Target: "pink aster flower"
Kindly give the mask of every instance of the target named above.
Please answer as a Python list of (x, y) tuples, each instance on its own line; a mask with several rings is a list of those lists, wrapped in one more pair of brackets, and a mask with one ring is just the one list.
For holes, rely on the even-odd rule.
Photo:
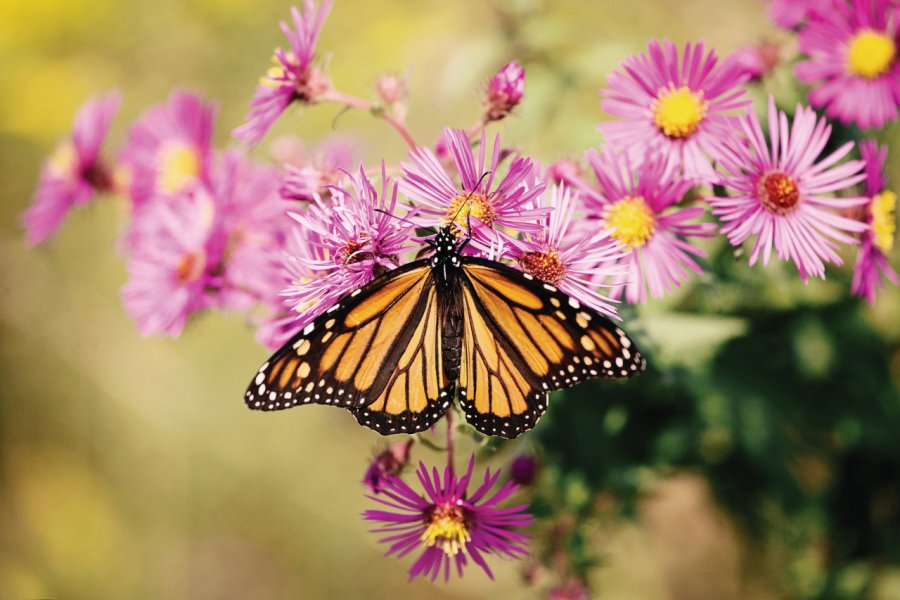
[(900, 103), (900, 58), (897, 53), (900, 40), (900, 8), (890, 0), (832, 0), (823, 2), (823, 6), (811, 11), (808, 23), (798, 34), (799, 49), (810, 58), (797, 64), (796, 75), (802, 82), (815, 86), (809, 94), (810, 103), (815, 107), (824, 108), (827, 115), (844, 123), (855, 123), (862, 128), (879, 127), (897, 118), (897, 110)]
[(135, 238), (140, 241), (132, 247), (128, 263), (129, 278), (122, 291), (125, 309), (137, 323), (138, 331), (143, 335), (162, 333), (175, 337), (179, 335), (190, 315), (213, 304), (212, 293), (221, 285), (217, 276), (224, 246), (224, 239), (213, 198), (202, 188), (191, 194), (187, 194), (173, 202), (155, 202), (147, 205), (139, 222), (140, 234)]
[(524, 95), (525, 83), (525, 71), (517, 61), (512, 61), (500, 69), (491, 79), (488, 85), (486, 95), (483, 102), (484, 108), (484, 121), (493, 121), (503, 119), (520, 103)]
[(721, 163), (727, 174), (722, 177), (723, 185), (734, 193), (731, 197), (709, 197), (713, 212), (722, 220), (722, 231), (736, 247), (753, 235), (757, 236), (748, 262), (752, 266), (762, 257), (763, 264), (768, 264), (773, 248), (780, 259), (794, 261), (804, 282), (810, 274), (824, 278), (824, 262), (842, 265), (835, 242), (855, 244), (857, 240), (851, 235), (866, 230), (867, 225), (834, 213), (832, 209), (844, 209), (865, 203), (867, 198), (833, 198), (825, 195), (848, 188), (864, 178), (862, 161), (854, 160), (835, 165), (853, 149), (850, 141), (817, 163), (818, 158), (828, 142), (831, 128), (825, 119), (818, 119), (813, 110), (798, 105), (790, 128), (785, 112), (777, 111), (774, 100), (770, 95), (768, 113), (769, 143), (765, 138), (759, 119), (752, 111), (740, 121), (747, 140), (735, 137)]
[(431, 148), (419, 147), (409, 153), (410, 163), (402, 163), (403, 175), (399, 185), (404, 194), (423, 205), (419, 213), (425, 226), (432, 226), (435, 219), (442, 225), (453, 224), (464, 230), (471, 222), (473, 241), (484, 248), (495, 241), (494, 230), (503, 227), (518, 231), (535, 231), (541, 228), (539, 221), (548, 210), (534, 207), (534, 200), (544, 191), (544, 185), (529, 185), (533, 167), (532, 159), (524, 157), (515, 157), (502, 177), (498, 172), (501, 159), (501, 148), (499, 135), (495, 138), (489, 166), (485, 165), (486, 151), (486, 134), (482, 132), (477, 161), (465, 131), (446, 129), (444, 136), (454, 162), (460, 183), (455, 183)]
[(216, 110), (214, 105), (205, 103), (196, 95), (182, 91), (175, 91), (166, 103), (156, 106), (147, 111), (131, 129), (128, 143), (122, 153), (121, 160), (130, 173), (130, 195), (137, 209), (151, 198), (176, 196), (193, 191), (198, 185), (208, 185), (212, 160), (211, 141)]
[(112, 181), (110, 173), (101, 161), (100, 150), (108, 132), (110, 124), (120, 105), (120, 96), (116, 91), (105, 95), (92, 97), (80, 108), (75, 117), (71, 136), (59, 143), (53, 153), (45, 162), (32, 205), (22, 216), (28, 245), (35, 246), (45, 241), (55, 233), (73, 206), (86, 204), (98, 193), (110, 189)]
[(540, 220), (542, 230), (525, 232), (520, 240), (513, 236), (504, 235), (506, 245), (505, 256), (514, 260), (522, 271), (557, 287), (564, 292), (606, 315), (615, 316), (616, 310), (609, 298), (598, 293), (597, 289), (603, 281), (622, 274), (622, 270), (615, 268), (614, 263), (623, 256), (621, 246), (613, 240), (610, 230), (579, 227), (579, 222), (573, 221), (577, 206), (577, 195), (563, 185), (554, 185), (546, 195), (546, 205), (552, 210)]
[[(611, 280), (615, 284), (624, 284), (625, 299), (630, 303), (646, 302), (648, 292), (654, 298), (659, 298), (688, 280), (689, 270), (699, 274), (703, 271), (694, 257), (705, 257), (706, 253), (686, 239), (692, 237), (709, 237), (715, 227), (710, 223), (695, 223), (705, 212), (702, 206), (675, 208), (693, 184), (681, 176), (671, 159), (659, 154), (652, 154), (640, 164), (634, 162), (627, 153), (606, 147), (601, 151), (591, 150), (585, 153), (599, 183), (599, 190), (579, 181), (588, 215), (601, 221), (611, 237), (623, 246), (624, 252), (616, 261), (625, 271)], [(622, 296), (622, 288), (613, 288), (613, 297)]]
[(295, 153), (292, 161), (284, 165), (285, 171), (279, 192), (284, 199), (310, 201), (317, 195), (323, 198), (329, 197), (333, 188), (340, 185), (347, 171), (351, 170), (357, 155), (356, 145), (344, 137), (331, 137), (312, 149)]
[(888, 261), (887, 255), (893, 248), (896, 231), (896, 194), (885, 188), (884, 169), (887, 153), (887, 147), (879, 148), (875, 140), (866, 140), (860, 143), (860, 151), (865, 167), (866, 180), (865, 193), (868, 200), (864, 207), (863, 220), (870, 226), (862, 234), (851, 289), (853, 294), (865, 298), (870, 304), (874, 304), (877, 291), (884, 286), (885, 279), (896, 285), (900, 280)]
[(237, 310), (247, 310), (259, 302), (272, 303), (280, 301), (280, 293), (285, 286), (282, 270), (286, 242), (291, 223), (287, 213), (290, 205), (284, 202), (278, 192), (278, 175), (274, 168), (254, 162), (238, 151), (228, 151), (219, 160), (214, 172), (214, 194), (221, 213), (221, 222), (227, 236), (222, 276), (221, 307)]
[(413, 223), (393, 216), (397, 206), (397, 187), (388, 177), (382, 164), (382, 189), (379, 195), (361, 164), (357, 175), (350, 177), (352, 190), (334, 189), (329, 203), (316, 199), (303, 215), (291, 213), (299, 226), (294, 228), (294, 247), (299, 254), (287, 257), (285, 264), (292, 284), (283, 292), (291, 306), (298, 315), (298, 326), (304, 326), (350, 291), (371, 281), (378, 275), (399, 266), (399, 255), (406, 250), (413, 233)]
[(312, 104), (331, 88), (330, 80), (314, 63), (315, 45), (324, 22), (332, 6), (332, 2), (327, 0), (317, 9), (313, 0), (305, 0), (302, 11), (292, 6), (291, 13), (294, 24), (294, 30), (285, 22), (279, 23), (291, 49), (276, 48), (273, 58), (274, 66), (262, 77), (250, 105), (251, 109), (244, 124), (234, 130), (232, 135), (251, 146), (257, 144), (290, 104), (295, 101), (305, 104)]
[(516, 559), (526, 555), (524, 544), (529, 538), (517, 530), (530, 526), (532, 519), (525, 504), (501, 509), (497, 506), (518, 490), (518, 485), (507, 482), (493, 496), (489, 495), (501, 472), (486, 470), (483, 482), (470, 496), (468, 490), (474, 466), (473, 456), (464, 475), (458, 478), (446, 467), (442, 480), (436, 467), (430, 472), (421, 461), (416, 476), (428, 496), (423, 496), (398, 477), (390, 477), (385, 480), (381, 495), (368, 497), (390, 510), (368, 510), (363, 513), (366, 520), (386, 524), (372, 532), (386, 534), (379, 541), (390, 545), (387, 554), (401, 557), (422, 548), (421, 554), (410, 569), (410, 580), (420, 575), (428, 577), (433, 581), (443, 572), (445, 581), (449, 579), (453, 565), (461, 578), (469, 557), (493, 579), (493, 575), (485, 559), (487, 554)]
[(814, 8), (818, 0), (769, 0), (769, 7), (768, 11), (769, 17), (775, 24), (785, 29), (792, 30), (801, 24), (806, 18), (811, 9)]
[(709, 160), (721, 157), (723, 141), (730, 135), (737, 111), (744, 111), (750, 103), (741, 84), (742, 78), (740, 68), (734, 61), (717, 67), (718, 59), (712, 50), (707, 52), (703, 42), (685, 45), (680, 60), (677, 47), (669, 40), (660, 41), (650, 41), (647, 53), (629, 57), (608, 77), (608, 89), (602, 92), (605, 99), (600, 103), (605, 112), (620, 119), (603, 123), (597, 126), (611, 144), (629, 151), (633, 159), (638, 159), (650, 151), (659, 151), (676, 159), (687, 176), (709, 179), (715, 175)]

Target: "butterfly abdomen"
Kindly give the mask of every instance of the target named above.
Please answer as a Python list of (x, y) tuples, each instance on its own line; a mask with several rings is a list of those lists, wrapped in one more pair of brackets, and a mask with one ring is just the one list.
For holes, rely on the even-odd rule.
[(452, 277), (446, 293), (441, 296), (441, 304), (440, 309), (442, 333), (441, 343), (443, 370), (448, 380), (454, 381), (459, 377), (463, 331), (463, 320), (462, 305), (458, 300), (460, 289), (458, 277)]

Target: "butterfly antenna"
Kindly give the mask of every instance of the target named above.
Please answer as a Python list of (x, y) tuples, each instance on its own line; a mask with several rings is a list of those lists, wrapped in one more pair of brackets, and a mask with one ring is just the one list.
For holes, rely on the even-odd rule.
[(375, 212), (381, 213), (391, 218), (394, 218), (398, 220), (411, 225), (414, 227), (431, 231), (435, 234), (437, 233), (434, 229), (434, 227), (421, 227), (415, 223), (403, 217), (397, 216), (392, 213), (385, 210), (378, 208), (374, 208)]
[[(456, 221), (462, 211), (463, 207), (470, 206), (470, 200), (472, 196), (486, 177), (491, 174), (491, 171), (485, 171), (476, 184), (466, 197), (450, 221), (451, 224)], [(471, 237), (470, 217), (471, 213), (471, 207), (467, 214), (467, 226), (469, 234), (469, 237)]]

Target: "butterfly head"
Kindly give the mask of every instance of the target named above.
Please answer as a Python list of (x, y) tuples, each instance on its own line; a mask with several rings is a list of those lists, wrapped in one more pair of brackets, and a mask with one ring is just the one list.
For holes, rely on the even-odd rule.
[(436, 235), (428, 240), (428, 244), (435, 250), (431, 258), (431, 265), (434, 270), (440, 274), (439, 279), (445, 281), (448, 277), (450, 272), (458, 268), (461, 263), (460, 254), (462, 250), (468, 242), (468, 238), (459, 240), (451, 227), (447, 226), (439, 229)]

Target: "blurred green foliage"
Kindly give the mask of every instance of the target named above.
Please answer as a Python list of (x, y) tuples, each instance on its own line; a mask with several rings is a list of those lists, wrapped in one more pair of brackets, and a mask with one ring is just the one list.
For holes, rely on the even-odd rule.
[[(565, 490), (574, 480), (617, 499), (622, 515), (635, 516), (641, 499), (669, 473), (685, 469), (705, 475), (718, 502), (725, 507), (755, 544), (780, 546), (790, 560), (770, 566), (784, 583), (783, 593), (802, 598), (864, 598), (887, 565), (900, 566), (900, 396), (890, 361), (896, 361), (898, 347), (862, 317), (860, 301), (843, 298), (820, 304), (795, 303), (790, 309), (765, 308), (754, 303), (754, 291), (722, 276), (714, 293), (739, 296), (748, 306), (735, 305), (731, 311), (746, 321), (746, 331), (720, 345), (708, 359), (689, 367), (669, 367), (655, 359), (649, 339), (648, 371), (632, 382), (589, 383), (574, 388), (557, 401), (537, 434), (545, 461)], [(565, 505), (582, 518), (595, 507), (572, 499)]]

